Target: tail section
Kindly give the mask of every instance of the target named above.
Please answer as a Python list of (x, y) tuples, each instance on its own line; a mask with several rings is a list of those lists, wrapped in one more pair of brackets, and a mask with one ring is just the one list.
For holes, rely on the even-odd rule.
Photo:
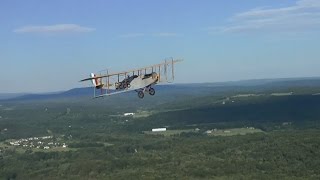
[(90, 74), (90, 75), (92, 79), (91, 78), (92, 83), (97, 89), (101, 89), (104, 85), (102, 82), (102, 78), (94, 78), (97, 76), (93, 73)]

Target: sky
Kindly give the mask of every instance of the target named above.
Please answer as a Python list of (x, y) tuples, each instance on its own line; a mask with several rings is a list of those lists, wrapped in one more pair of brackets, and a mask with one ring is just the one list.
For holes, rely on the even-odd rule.
[(133, 1), (121, 0), (57, 0), (53, 1), (35, 0), (22, 1), (18, 0), (1, 0), (0, 7), (0, 93), (35, 92), (53, 92), (88, 86), (88, 83), (79, 83), (79, 80), (88, 77), (91, 72), (96, 72), (107, 68), (113, 72), (142, 67), (162, 62), (166, 58), (181, 58), (185, 60), (176, 66), (176, 83), (215, 82), (270, 78), (310, 77), (320, 77), (320, 0), (246, 0), (242, 1), (230, 0), (203, 0), (199, 1), (191, 0), (137, 0)]

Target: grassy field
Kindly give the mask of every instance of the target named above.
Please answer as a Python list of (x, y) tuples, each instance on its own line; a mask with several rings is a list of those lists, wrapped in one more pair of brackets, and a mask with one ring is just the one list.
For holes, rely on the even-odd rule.
[[(204, 133), (208, 134), (210, 136), (230, 136), (243, 135), (257, 133), (265, 133), (262, 130), (250, 127), (251, 128), (241, 128), (223, 129), (219, 129), (209, 130)], [(194, 129), (185, 129), (183, 130), (168, 130), (161, 132), (143, 131), (144, 134), (151, 135), (161, 135), (168, 136), (177, 135), (183, 133), (189, 133), (191, 132), (196, 133), (200, 133), (198, 129), (198, 131)]]
[(161, 135), (168, 136), (177, 135), (183, 133), (196, 132), (198, 132), (193, 129), (186, 129), (184, 130), (168, 130), (161, 132), (144, 131), (143, 132), (144, 134), (151, 135)]
[(209, 131), (207, 134), (211, 136), (228, 136), (243, 135), (255, 133), (261, 133), (265, 132), (259, 129), (253, 128), (233, 128), (231, 129), (217, 129)]

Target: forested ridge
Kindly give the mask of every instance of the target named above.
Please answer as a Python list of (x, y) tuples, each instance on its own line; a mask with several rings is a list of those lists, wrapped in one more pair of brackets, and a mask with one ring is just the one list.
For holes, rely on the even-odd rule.
[[(22, 103), (16, 102), (3, 102), (1, 108), (0, 128), (1, 132), (0, 141), (0, 178), (5, 179), (320, 179), (320, 118), (320, 96), (306, 95), (278, 96), (257, 96), (241, 98), (237, 97), (229, 98), (225, 96), (206, 96), (172, 103), (141, 107), (131, 106), (125, 109), (117, 106), (103, 106), (92, 103), (75, 103), (61, 100), (53, 102), (46, 101)], [(244, 135), (216, 136), (207, 133), (217, 129), (226, 133), (233, 130), (229, 128), (255, 128), (263, 131)], [(36, 144), (40, 140), (29, 140), (27, 144), (16, 146), (9, 144), (19, 140), (34, 137), (45, 138), (42, 143), (51, 145)], [(165, 126), (172, 134), (145, 134), (144, 131)], [(127, 117), (122, 114), (132, 110), (136, 115)], [(189, 131), (177, 131), (185, 129)], [(190, 101), (194, 102), (191, 107)]]

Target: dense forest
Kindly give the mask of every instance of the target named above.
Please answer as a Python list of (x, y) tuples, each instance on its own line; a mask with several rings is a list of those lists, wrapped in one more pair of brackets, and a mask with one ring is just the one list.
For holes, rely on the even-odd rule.
[[(26, 101), (0, 101), (0, 179), (216, 179), (320, 179), (320, 96), (307, 93), (303, 90), (295, 94), (270, 95), (269, 91), (252, 94), (237, 95), (239, 92), (222, 94), (206, 94), (202, 96), (194, 96), (153, 104), (149, 100), (130, 103), (124, 102), (117, 104), (91, 100), (65, 99)], [(227, 135), (234, 128), (251, 128), (260, 129), (255, 133), (251, 133), (244, 135)], [(162, 133), (152, 133), (150, 129), (165, 127), (170, 134)], [(214, 135), (216, 129), (227, 134), (220, 136)], [(134, 116), (123, 116), (127, 112), (135, 112)]]

